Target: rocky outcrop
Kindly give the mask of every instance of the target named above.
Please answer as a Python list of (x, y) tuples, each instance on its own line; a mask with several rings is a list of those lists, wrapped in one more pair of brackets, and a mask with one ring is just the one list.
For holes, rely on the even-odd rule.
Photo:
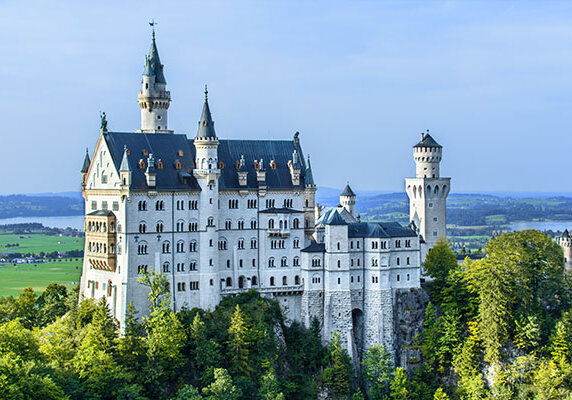
[(422, 332), (424, 319), (425, 309), (430, 300), (428, 294), (422, 289), (409, 289), (405, 290), (396, 290), (395, 294), (394, 319), (394, 333), (395, 337), (394, 344), (396, 365), (402, 367), (410, 372), (416, 368), (421, 362), (422, 357), (420, 349), (415, 340), (418, 335)]

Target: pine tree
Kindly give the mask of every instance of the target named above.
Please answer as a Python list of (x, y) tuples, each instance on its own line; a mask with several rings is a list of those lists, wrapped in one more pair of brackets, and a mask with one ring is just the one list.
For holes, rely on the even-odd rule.
[(433, 399), (436, 400), (449, 400), (449, 396), (444, 392), (442, 388), (438, 388), (435, 392)]
[(390, 395), (391, 399), (396, 400), (405, 400), (409, 398), (409, 392), (407, 388), (408, 384), (408, 379), (406, 371), (402, 367), (398, 367), (395, 371), (390, 387)]
[(331, 390), (335, 398), (345, 398), (349, 395), (350, 385), (351, 366), (348, 354), (342, 348), (339, 341), (339, 333), (335, 332), (329, 346), (329, 352), (330, 366), (323, 371), (322, 378), (327, 388)]
[(368, 383), (369, 387), (369, 398), (373, 400), (381, 399), (389, 393), (389, 387), (392, 376), (392, 364), (391, 357), (384, 346), (380, 345), (374, 345), (364, 353), (362, 364), (362, 374), (364, 381)]
[(249, 359), (250, 351), (250, 336), (249, 327), (245, 320), (244, 315), (239, 305), (237, 304), (231, 319), (230, 325), (228, 329), (229, 338), (228, 343), (228, 350), (230, 354), (231, 362), (231, 370), (235, 376), (241, 376), (250, 377), (253, 369)]
[(238, 400), (242, 394), (240, 389), (233, 385), (232, 379), (227, 371), (221, 368), (214, 369), (214, 382), (202, 390), (204, 395), (206, 396), (206, 400)]
[(572, 357), (571, 345), (572, 341), (572, 311), (563, 312), (561, 319), (557, 323), (554, 334), (551, 341), (551, 352), (552, 358), (556, 363), (561, 364), (571, 363)]
[(279, 384), (276, 378), (274, 370), (271, 367), (263, 376), (261, 382), (260, 387), (258, 391), (258, 400), (284, 400), (284, 394), (280, 391)]

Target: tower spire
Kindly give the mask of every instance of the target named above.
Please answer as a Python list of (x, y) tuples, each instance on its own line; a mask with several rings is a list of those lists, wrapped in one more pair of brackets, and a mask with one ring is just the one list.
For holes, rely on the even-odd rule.
[(210, 138), (217, 138), (214, 127), (214, 122), (212, 118), (208, 101), (208, 89), (206, 84), (205, 86), (205, 92), (204, 90), (205, 98), (201, 118), (199, 122), (198, 132), (196, 137), (201, 139)]
[(155, 25), (158, 23), (153, 20), (148, 24), (152, 27), (152, 40), (149, 52), (145, 57), (144, 71), (142, 78), (142, 87), (138, 96), (138, 100), (141, 111), (141, 132), (150, 133), (173, 133), (168, 130), (167, 121), (167, 111), (171, 102), (170, 92), (166, 90), (166, 81), (163, 69), (163, 65), (160, 59), (155, 36)]

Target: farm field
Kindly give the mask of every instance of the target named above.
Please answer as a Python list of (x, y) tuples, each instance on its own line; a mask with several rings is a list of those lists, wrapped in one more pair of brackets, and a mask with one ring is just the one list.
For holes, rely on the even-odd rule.
[[(0, 234), (0, 253), (8, 252), (27, 253), (34, 253), (38, 254), (41, 252), (49, 253), (55, 251), (83, 250), (84, 243), (84, 239), (80, 237), (73, 237), (38, 234), (31, 233), (29, 234)], [(11, 244), (12, 245), (16, 243), (20, 245), (15, 247), (12, 246), (8, 247), (5, 245)]]
[(16, 296), (26, 287), (32, 287), (37, 293), (41, 292), (51, 283), (58, 283), (67, 286), (69, 290), (78, 283), (80, 278), (82, 265), (82, 258), (72, 258), (68, 259), (62, 259), (47, 263), (29, 264), (8, 264), (0, 265), (0, 298), (11, 295)]

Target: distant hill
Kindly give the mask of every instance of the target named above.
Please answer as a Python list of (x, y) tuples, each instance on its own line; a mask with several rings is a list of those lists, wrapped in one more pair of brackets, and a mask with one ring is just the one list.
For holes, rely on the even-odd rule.
[(38, 195), (14, 195), (0, 196), (0, 218), (27, 217), (62, 216), (81, 215), (84, 213), (84, 202), (82, 196), (69, 196), (56, 194), (52, 195), (46, 194)]

